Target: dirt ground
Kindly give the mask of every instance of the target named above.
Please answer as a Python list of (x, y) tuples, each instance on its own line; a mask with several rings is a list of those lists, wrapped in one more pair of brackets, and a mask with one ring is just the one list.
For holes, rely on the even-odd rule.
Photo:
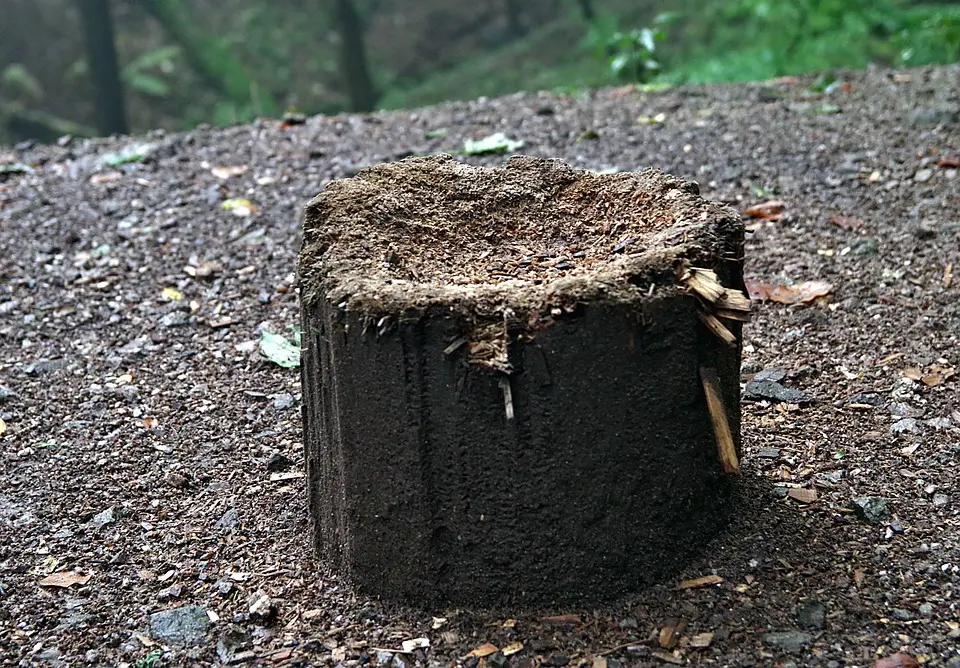
[[(267, 120), (237, 129), (0, 149), (0, 435), (0, 665), (394, 665), (521, 667), (578, 665), (871, 666), (876, 659), (902, 650), (928, 666), (960, 666), (960, 537), (958, 357), (960, 270), (960, 68), (843, 75), (827, 92), (816, 92), (813, 78), (649, 93), (607, 89), (582, 98), (536, 93), (379, 115), (313, 118), (300, 125)], [(764, 301), (744, 335), (744, 482), (735, 524), (673, 581), (603, 606), (541, 610), (414, 609), (381, 603), (354, 593), (312, 558), (302, 470), (299, 373), (265, 361), (256, 348), (262, 329), (288, 335), (298, 316), (294, 280), (300, 208), (330, 180), (352, 174), (361, 166), (417, 154), (452, 151), (497, 131), (525, 144), (520, 151), (598, 170), (657, 168), (699, 181), (703, 194), (741, 209), (779, 199), (784, 208), (777, 219), (749, 218), (747, 277), (769, 285), (828, 281), (829, 295), (796, 306)], [(504, 156), (464, 157), (473, 164), (501, 164)], [(421, 638), (430, 644), (402, 654), (403, 642)], [(677, 588), (682, 581), (705, 576), (702, 587)]]

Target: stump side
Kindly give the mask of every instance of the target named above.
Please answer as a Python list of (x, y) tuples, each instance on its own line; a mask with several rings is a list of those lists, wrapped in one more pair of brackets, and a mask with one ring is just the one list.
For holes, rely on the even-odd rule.
[[(656, 580), (680, 568), (724, 525), (732, 481), (721, 472), (697, 369), (706, 362), (725, 370), (733, 367), (736, 350), (720, 347), (698, 322), (693, 299), (679, 298), (649, 302), (641, 311), (626, 310), (616, 303), (588, 305), (577, 315), (540, 333), (535, 342), (515, 346), (510, 357), (516, 369), (510, 380), (515, 419), (506, 419), (503, 392), (498, 377), (440, 352), (459, 329), (455, 319), (436, 316), (403, 322), (383, 336), (362, 335), (362, 320), (331, 305), (306, 314), (306, 320), (321, 326), (309, 329), (303, 386), (322, 388), (306, 404), (308, 474), (318, 550), (364, 591), (409, 601), (536, 602), (606, 598)], [(738, 393), (727, 393), (729, 415), (739, 416)], [(738, 383), (738, 377), (723, 373), (724, 384)]]
[(303, 357), (304, 428), (308, 486), (318, 552), (356, 584), (374, 595), (410, 601), (501, 604), (603, 599), (656, 580), (679, 568), (724, 525), (734, 482), (722, 472), (699, 369), (716, 368), (734, 446), (739, 449), (740, 325), (728, 321), (736, 343), (728, 347), (701, 322), (703, 304), (678, 282), (685, 266), (710, 268), (727, 288), (742, 289), (743, 226), (736, 211), (701, 200), (694, 185), (652, 170), (640, 174), (592, 175), (551, 161), (520, 158), (499, 169), (480, 169), (433, 157), (373, 168), (328, 189), (306, 207), (300, 267), (301, 306), (305, 346)]

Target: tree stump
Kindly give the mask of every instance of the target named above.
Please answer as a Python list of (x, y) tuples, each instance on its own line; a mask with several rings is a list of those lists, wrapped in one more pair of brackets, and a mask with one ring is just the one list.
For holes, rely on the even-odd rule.
[(738, 470), (740, 326), (749, 309), (742, 282), (743, 226), (736, 211), (701, 199), (697, 185), (655, 170), (603, 175), (575, 170), (559, 162), (518, 156), (501, 168), (475, 168), (441, 155), (380, 165), (330, 185), (305, 208), (300, 277), (304, 346), (302, 371), (307, 475), (316, 549), (339, 571), (365, 592), (393, 599), (501, 604), (603, 599), (667, 576), (686, 563), (725, 523)]

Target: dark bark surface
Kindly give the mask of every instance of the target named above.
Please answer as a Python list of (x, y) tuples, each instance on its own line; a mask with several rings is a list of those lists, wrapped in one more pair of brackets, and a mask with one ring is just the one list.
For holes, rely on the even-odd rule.
[(109, 0), (76, 0), (83, 27), (87, 58), (94, 95), (97, 130), (103, 135), (128, 133), (123, 87), (120, 77), (120, 69), (117, 56), (113, 24)]
[(352, 0), (333, 0), (333, 11), (340, 38), (340, 76), (354, 111), (372, 111), (379, 95), (374, 84), (368, 63), (365, 45), (363, 24)]

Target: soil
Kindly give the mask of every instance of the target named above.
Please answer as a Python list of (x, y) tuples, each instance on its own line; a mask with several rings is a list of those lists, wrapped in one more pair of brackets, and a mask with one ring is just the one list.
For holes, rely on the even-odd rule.
[[(299, 126), (266, 121), (244, 127), (0, 151), (0, 413), (5, 424), (0, 495), (0, 661), (4, 665), (214, 665), (221, 659), (263, 665), (477, 664), (479, 655), (492, 666), (662, 664), (863, 666), (901, 649), (931, 666), (960, 666), (955, 590), (960, 580), (957, 474), (960, 445), (957, 364), (960, 181), (958, 177), (960, 68), (842, 74), (830, 92), (813, 92), (810, 79), (641, 93), (623, 89), (597, 91), (584, 98), (528, 94), (391, 114), (314, 118)], [(447, 150), (498, 131), (525, 142), (524, 152), (596, 170), (656, 168), (699, 181), (703, 195), (740, 208), (778, 198), (785, 206), (779, 220), (752, 220), (746, 255), (747, 278), (772, 284), (817, 280), (833, 285), (827, 297), (791, 305), (764, 302), (744, 334), (744, 382), (759, 371), (765, 381), (744, 405), (743, 501), (733, 526), (676, 579), (601, 607), (491, 610), (397, 607), (357, 595), (312, 558), (302, 476), (298, 375), (260, 359), (255, 346), (262, 328), (285, 333), (298, 317), (294, 278), (301, 208), (330, 180), (382, 161)], [(143, 143), (143, 160), (109, 168), (102, 157)], [(769, 385), (800, 391), (813, 401), (786, 403), (762, 398)], [(399, 654), (403, 641), (425, 637), (431, 646)], [(502, 156), (466, 158), (475, 164), (500, 165)]]

